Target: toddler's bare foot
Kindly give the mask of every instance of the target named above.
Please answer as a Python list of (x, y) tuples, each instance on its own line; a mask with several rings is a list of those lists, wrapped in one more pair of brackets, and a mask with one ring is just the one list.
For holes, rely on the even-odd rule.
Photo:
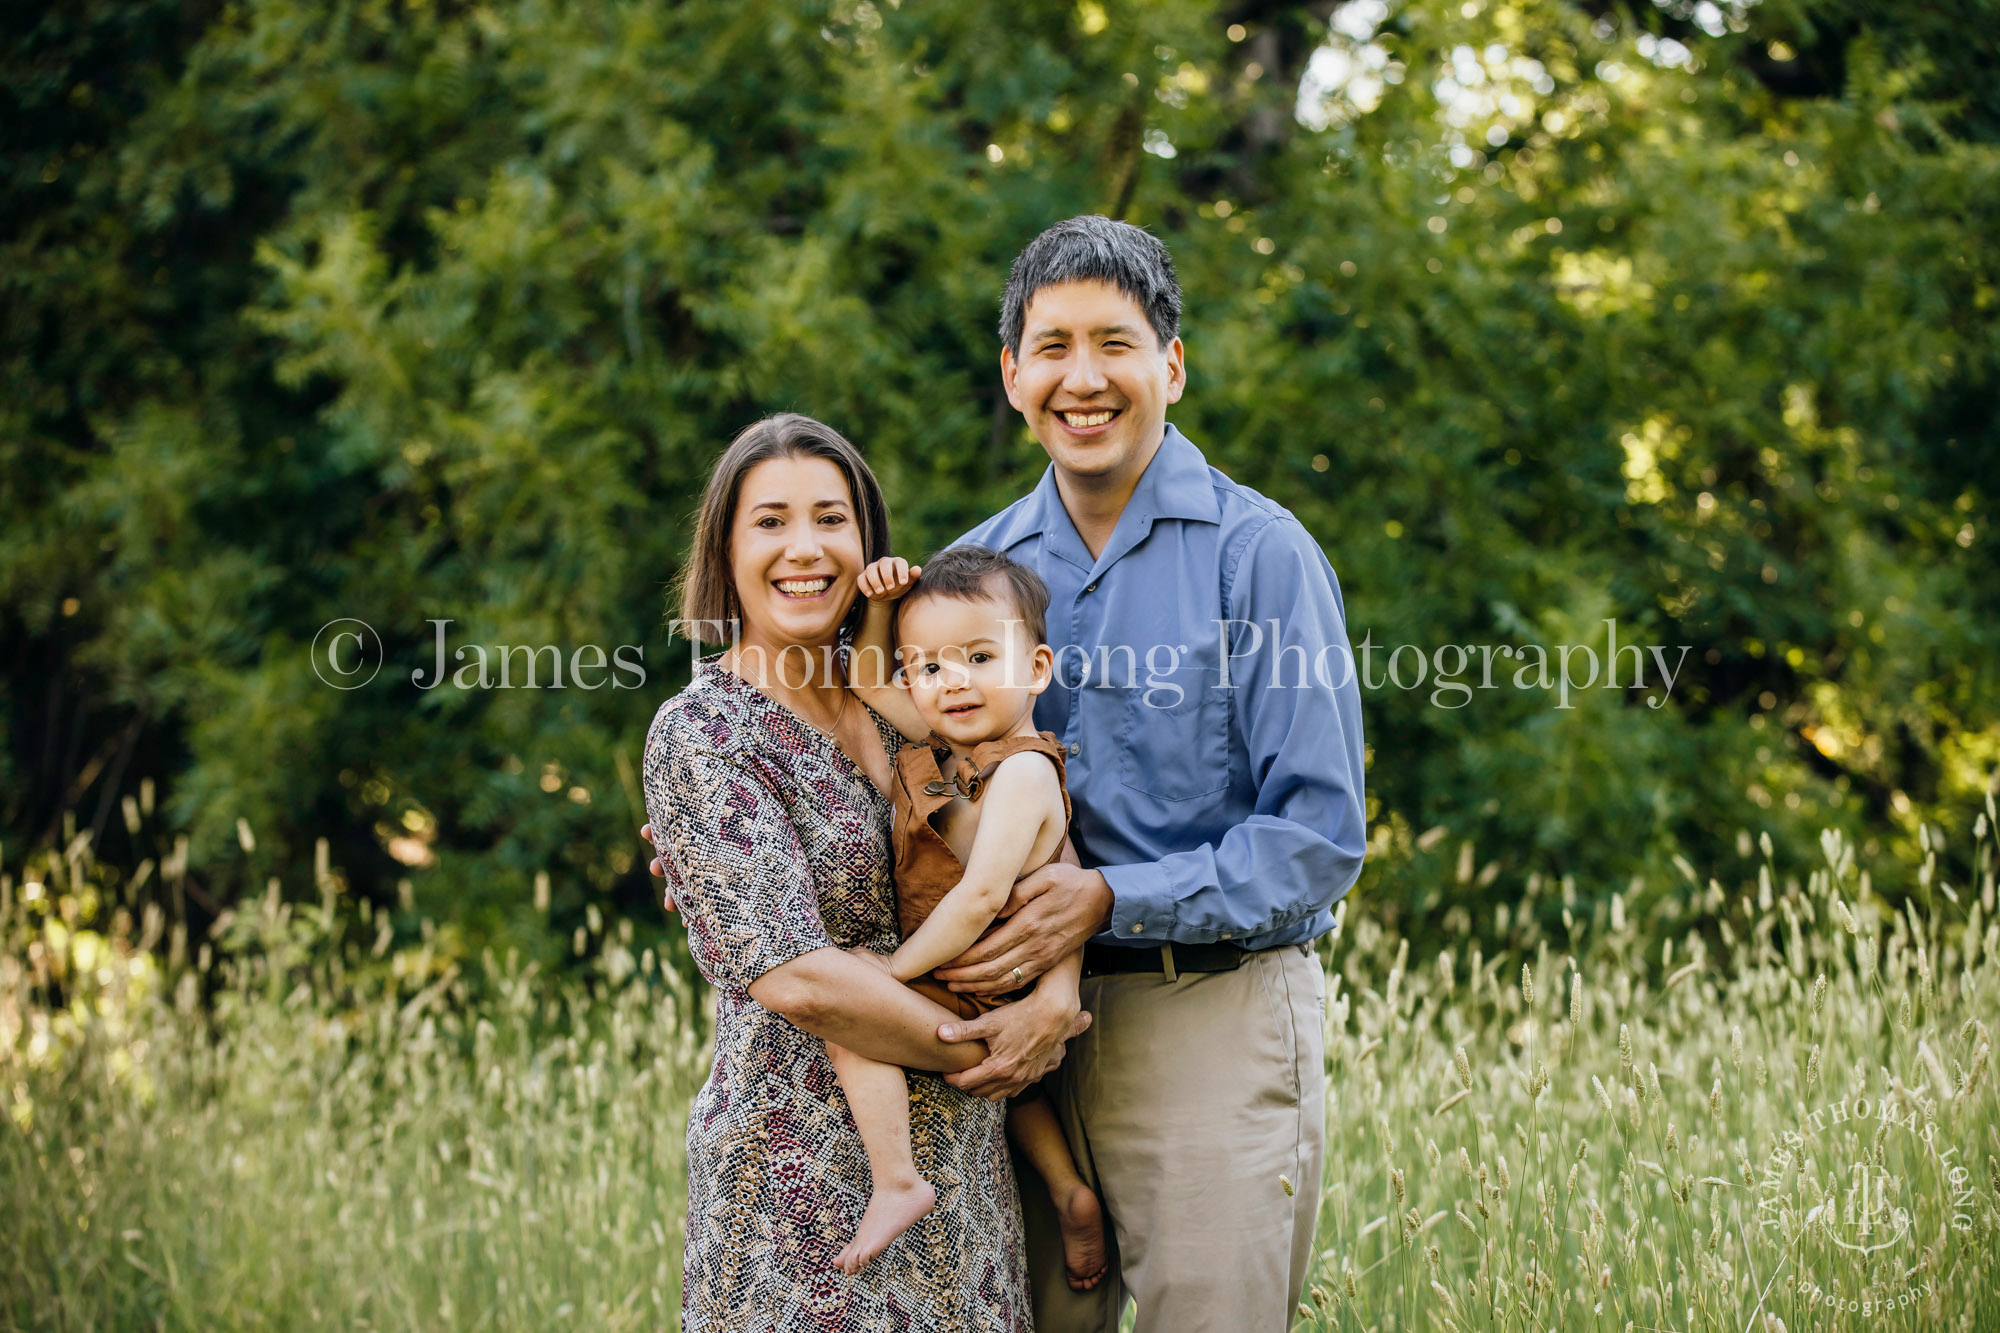
[(1065, 1252), (1066, 1279), (1071, 1289), (1080, 1291), (1093, 1289), (1104, 1277), (1108, 1267), (1103, 1215), (1098, 1197), (1089, 1187), (1079, 1182), (1065, 1196), (1055, 1200)]
[(935, 1190), (920, 1177), (913, 1177), (909, 1184), (874, 1190), (854, 1238), (835, 1258), (836, 1267), (850, 1276), (858, 1273), (921, 1217), (930, 1212), (935, 1203)]

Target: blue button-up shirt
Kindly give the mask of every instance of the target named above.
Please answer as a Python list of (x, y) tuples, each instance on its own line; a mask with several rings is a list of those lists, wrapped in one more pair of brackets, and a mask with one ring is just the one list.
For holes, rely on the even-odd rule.
[(1063, 506), (1051, 467), (1033, 492), (958, 540), (999, 550), (1034, 569), (1050, 587), (1048, 637), (1057, 658), (1056, 681), (1036, 703), (1036, 724), (1065, 740), (1074, 843), (1085, 866), (1101, 869), (1115, 896), (1111, 924), (1099, 941), (1127, 945), (1228, 940), (1248, 949), (1312, 940), (1331, 928), (1331, 906), (1358, 878), (1365, 846), (1363, 743), (1358, 691), (1337, 578), (1318, 544), (1286, 509), (1208, 466), (1197, 448), (1171, 425), (1100, 555), (1093, 558)]

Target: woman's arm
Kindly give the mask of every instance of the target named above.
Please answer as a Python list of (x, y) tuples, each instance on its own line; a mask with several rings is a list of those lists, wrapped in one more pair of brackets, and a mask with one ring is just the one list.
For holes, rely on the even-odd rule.
[(977, 1041), (945, 1043), (936, 1036), (939, 1024), (956, 1021), (956, 1016), (893, 978), (885, 969), (836, 948), (821, 948), (801, 955), (764, 973), (747, 987), (755, 1002), (801, 1029), (874, 1060), (910, 1068), (951, 1073), (970, 1068), (987, 1058), (985, 1044)]
[(981, 936), (999, 913), (1050, 820), (1062, 818), (1061, 782), (1052, 763), (1043, 755), (1027, 751), (1005, 759), (993, 773), (980, 806), (980, 819), (961, 879), (943, 897), (922, 925), (890, 957), (891, 972), (901, 980), (914, 980), (958, 956)]

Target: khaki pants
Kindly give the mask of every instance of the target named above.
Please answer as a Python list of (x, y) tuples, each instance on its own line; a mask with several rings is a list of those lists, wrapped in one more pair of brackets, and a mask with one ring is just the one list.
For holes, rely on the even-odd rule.
[(1098, 975), (1082, 982), (1082, 1005), (1095, 1016), (1091, 1030), (1071, 1044), (1063, 1066), (1045, 1083), (1084, 1179), (1098, 1189), (1113, 1225), (1111, 1272), (1094, 1292), (1072, 1293), (1064, 1280), (1060, 1237), (1045, 1188), (1017, 1154), (1037, 1333), (1115, 1333), (1127, 1295), (1137, 1303), (1137, 1333), (1282, 1333), (1297, 1305), (1311, 1257), (1324, 1151), (1324, 974), (1316, 955), (1293, 946), (1252, 955), (1234, 972), (1183, 974), (1173, 983), (1156, 973)]

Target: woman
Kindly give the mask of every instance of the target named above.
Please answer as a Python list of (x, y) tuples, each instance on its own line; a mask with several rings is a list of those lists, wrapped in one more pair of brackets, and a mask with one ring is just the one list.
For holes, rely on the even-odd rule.
[(936, 1208), (853, 1279), (838, 1273), (833, 1258), (853, 1235), (870, 1192), (867, 1159), (826, 1055), (826, 1040), (913, 1071), (960, 1071), (985, 1058), (980, 1042), (942, 1043), (935, 1032), (954, 1016), (844, 949), (860, 944), (884, 953), (896, 944), (888, 839), (890, 767), (901, 737), (845, 688), (837, 650), (854, 617), (858, 577), (869, 562), (889, 552), (886, 509), (873, 473), (840, 434), (809, 418), (783, 414), (746, 428), (720, 459), (708, 485), (681, 591), (686, 621), (741, 625), (731, 649), (700, 664), (690, 685), (658, 710), (643, 759), (647, 816), (698, 967), (717, 990), (714, 1070), (690, 1109), (683, 1320), (688, 1333), (728, 1330), (1029, 1329), (1021, 1224), (999, 1105), (961, 1094), (933, 1074), (910, 1077), (911, 1127), (919, 1169), (938, 1191)]

